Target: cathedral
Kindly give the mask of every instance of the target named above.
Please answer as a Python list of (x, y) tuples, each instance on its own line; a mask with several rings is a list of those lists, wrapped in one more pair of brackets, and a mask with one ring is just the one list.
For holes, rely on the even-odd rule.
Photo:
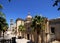
[[(50, 19), (49, 21), (49, 18), (46, 24), (46, 26), (43, 36), (43, 42), (47, 43), (50, 42), (54, 40), (59, 40), (60, 42), (60, 36), (59, 38), (60, 34), (59, 35), (60, 31), (60, 18), (55, 18), (57, 19)], [(20, 36), (22, 36), (27, 39), (29, 40), (33, 40), (31, 41), (36, 42), (36, 38), (38, 35), (37, 36), (36, 32), (33, 32), (31, 26), (30, 28), (32, 21), (32, 17), (28, 12), (28, 16), (24, 19), (26, 20), (19, 18), (17, 18), (16, 21), (16, 32), (18, 37), (19, 35), (19, 30), (18, 32), (19, 26), (20, 25), (24, 25), (26, 30), (27, 31), (21, 32), (20, 31)], [(39, 42), (40, 43), (41, 43), (41, 35), (39, 35), (39, 39), (38, 38)]]

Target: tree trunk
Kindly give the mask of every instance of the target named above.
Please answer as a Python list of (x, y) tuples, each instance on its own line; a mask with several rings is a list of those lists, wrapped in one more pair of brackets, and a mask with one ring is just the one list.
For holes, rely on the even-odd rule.
[(43, 37), (43, 30), (41, 30), (41, 43), (43, 43), (44, 42)]
[(4, 30), (3, 32), (3, 40), (4, 38)]
[(31, 42), (32, 40), (32, 32), (31, 34)]
[(0, 38), (1, 36), (1, 30), (0, 32)]
[(37, 34), (37, 43), (39, 43), (39, 34)]
[(37, 30), (37, 42), (35, 43), (39, 43), (39, 34)]
[(24, 37), (24, 31), (20, 32), (22, 33), (22, 37)]
[(19, 31), (19, 35), (20, 37), (20, 33)]

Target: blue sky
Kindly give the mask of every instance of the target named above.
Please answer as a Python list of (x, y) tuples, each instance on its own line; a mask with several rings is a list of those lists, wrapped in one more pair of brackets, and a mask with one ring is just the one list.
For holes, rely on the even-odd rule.
[(50, 0), (11, 0), (10, 4), (8, 1), (9, 0), (0, 0), (0, 4), (2, 4), (4, 8), (3, 11), (5, 13), (8, 24), (9, 22), (10, 24), (10, 20), (11, 18), (15, 20), (14, 21), (18, 18), (22, 18), (25, 19), (28, 14), (29, 11), (31, 15), (31, 16), (35, 16), (36, 14), (40, 15), (41, 14), (43, 16), (47, 17), (49, 19), (56, 18), (60, 17), (60, 11), (57, 10), (57, 7), (53, 7), (52, 4), (53, 6), (54, 1)]

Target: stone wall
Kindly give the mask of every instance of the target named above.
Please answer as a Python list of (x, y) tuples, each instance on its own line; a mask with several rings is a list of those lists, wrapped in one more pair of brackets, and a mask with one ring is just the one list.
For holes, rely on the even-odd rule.
[[(58, 19), (50, 20), (50, 34), (54, 35), (53, 34), (55, 35), (55, 39), (58, 40), (60, 40), (60, 19), (56, 18)], [(52, 27), (56, 28), (54, 30), (55, 33), (52, 34), (51, 29), (51, 27)]]

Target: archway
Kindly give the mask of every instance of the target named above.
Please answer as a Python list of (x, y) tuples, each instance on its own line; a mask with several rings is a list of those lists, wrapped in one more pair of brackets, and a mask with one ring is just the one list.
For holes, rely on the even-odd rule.
[(27, 34), (27, 38), (29, 41), (30, 37), (29, 39), (29, 34)]

